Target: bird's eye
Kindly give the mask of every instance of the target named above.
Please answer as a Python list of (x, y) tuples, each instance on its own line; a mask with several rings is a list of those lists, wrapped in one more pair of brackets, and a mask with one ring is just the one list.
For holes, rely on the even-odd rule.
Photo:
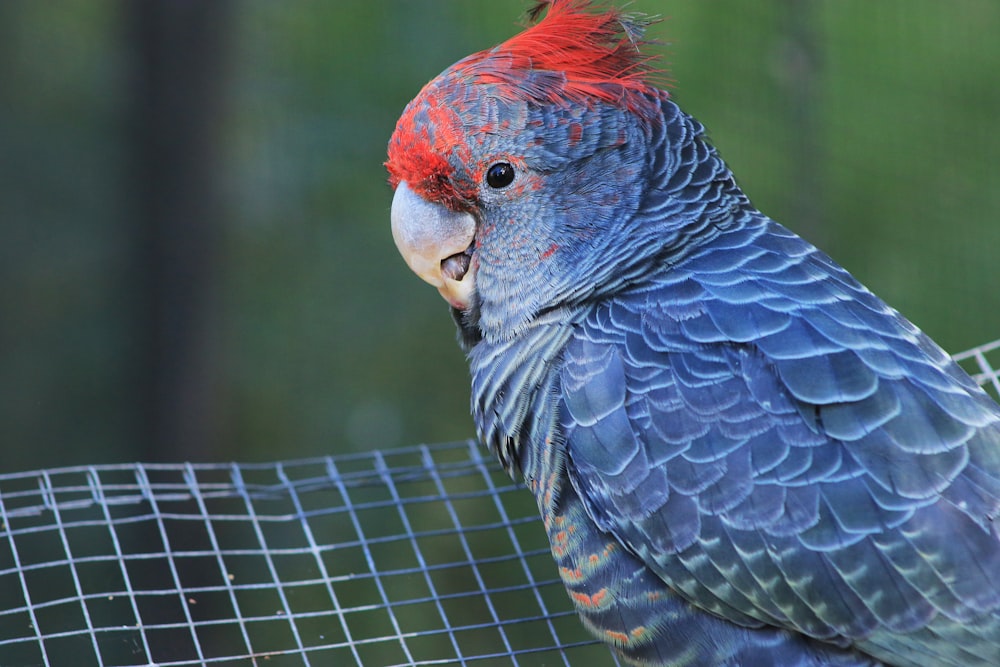
[(504, 162), (499, 162), (490, 166), (486, 174), (486, 182), (491, 188), (498, 189), (506, 187), (514, 180), (515, 174), (515, 170), (511, 164)]

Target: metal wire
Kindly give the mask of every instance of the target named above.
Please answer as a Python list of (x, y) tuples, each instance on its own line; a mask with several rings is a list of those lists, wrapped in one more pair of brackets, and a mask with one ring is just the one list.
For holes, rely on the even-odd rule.
[(144, 665), (248, 664), (287, 665), (437, 665), (614, 664), (605, 648), (593, 644), (578, 625), (555, 573), (531, 496), (502, 475), (474, 442), (465, 442), (269, 464), (141, 464), (89, 466), (0, 475), (0, 662), (4, 665)]
[[(4, 665), (105, 666), (144, 665), (409, 665), (615, 665), (612, 654), (589, 638), (577, 621), (555, 572), (531, 495), (507, 479), (473, 441), (268, 464), (153, 464), (97, 465), (0, 475), (0, 662)], [(954, 357), (994, 396), (1000, 396), (1000, 339)]]

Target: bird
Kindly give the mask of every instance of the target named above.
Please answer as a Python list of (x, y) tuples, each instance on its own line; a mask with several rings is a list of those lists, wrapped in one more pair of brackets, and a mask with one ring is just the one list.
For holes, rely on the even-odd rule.
[(584, 0), (550, 0), (533, 7), (524, 30), (496, 46), (465, 57), (426, 84), (402, 112), (386, 149), (393, 239), (408, 266), (447, 300), (471, 372), (471, 408), (479, 439), (535, 497), (557, 571), (584, 626), (630, 665), (827, 665), (964, 666), (1000, 663), (1000, 407), (932, 340), (819, 249), (755, 208), (699, 122), (676, 105), (644, 35), (653, 18)]

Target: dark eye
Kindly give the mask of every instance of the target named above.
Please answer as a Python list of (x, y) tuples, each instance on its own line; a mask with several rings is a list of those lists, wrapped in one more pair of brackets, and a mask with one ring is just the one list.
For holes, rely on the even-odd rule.
[(506, 187), (514, 180), (515, 174), (515, 170), (511, 164), (504, 162), (500, 162), (490, 166), (486, 174), (486, 182), (491, 188), (498, 189)]

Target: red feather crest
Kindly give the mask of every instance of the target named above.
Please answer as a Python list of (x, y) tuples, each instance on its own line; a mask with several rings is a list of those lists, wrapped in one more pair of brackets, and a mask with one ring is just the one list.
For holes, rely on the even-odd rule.
[[(465, 61), (463, 70), (480, 82), (509, 85), (511, 98), (527, 98), (540, 103), (556, 103), (594, 98), (624, 106), (633, 112), (642, 112), (648, 103), (643, 99), (653, 85), (651, 79), (663, 71), (650, 67), (656, 56), (641, 53), (644, 29), (655, 20), (645, 17), (626, 14), (614, 7), (593, 11), (590, 0), (546, 0), (536, 5), (528, 14), (534, 23), (519, 34), (490, 50), (482, 52)], [(525, 74), (538, 71), (559, 74), (561, 81), (542, 78), (536, 86), (526, 85)], [(536, 18), (547, 8), (545, 15), (539, 22)]]
[[(502, 44), (464, 59), (427, 85), (404, 112), (389, 143), (387, 166), (392, 187), (405, 179), (417, 193), (459, 209), (474, 193), (475, 183), (454, 183), (449, 157), (466, 146), (466, 128), (455, 106), (473, 83), (493, 85), (492, 93), (509, 99), (560, 105), (600, 100), (642, 115), (656, 113), (655, 96), (666, 93), (655, 91), (651, 78), (660, 72), (649, 67), (655, 57), (642, 54), (643, 32), (651, 20), (625, 14), (616, 8), (595, 9), (590, 0), (546, 0), (528, 13), (533, 24)], [(545, 17), (537, 20), (546, 8)]]

